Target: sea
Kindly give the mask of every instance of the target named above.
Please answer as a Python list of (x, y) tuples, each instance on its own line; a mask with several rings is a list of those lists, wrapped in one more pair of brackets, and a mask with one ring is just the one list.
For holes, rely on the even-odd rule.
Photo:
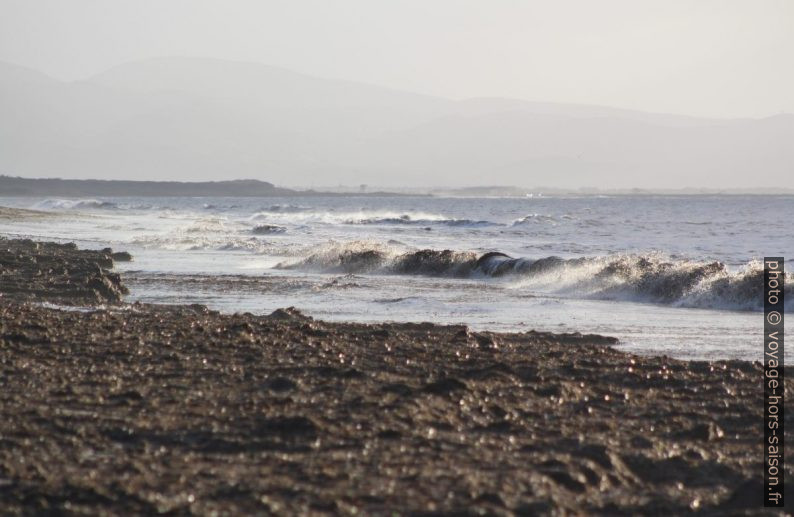
[[(130, 251), (135, 260), (116, 264), (130, 290), (128, 300), (159, 304), (198, 303), (223, 312), (267, 313), (290, 305), (315, 318), (336, 321), (423, 321), (464, 324), (475, 330), (578, 332), (615, 336), (624, 351), (693, 360), (734, 359), (763, 360), (763, 256), (784, 256), (786, 269), (794, 272), (794, 197), (750, 195), (546, 195), (535, 193), (523, 197), (489, 198), (412, 196), (376, 197), (355, 196), (259, 197), (167, 197), (79, 199), (0, 197), (0, 205), (53, 212), (54, 217), (0, 220), (0, 235), (75, 242), (82, 247)], [(794, 275), (787, 273), (785, 314), (794, 307)]]

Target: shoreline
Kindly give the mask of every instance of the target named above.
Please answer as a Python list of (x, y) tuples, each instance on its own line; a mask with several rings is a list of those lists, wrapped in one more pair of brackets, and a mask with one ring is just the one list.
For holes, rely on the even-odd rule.
[[(269, 315), (221, 314), (201, 306), (162, 306), (123, 303), (123, 278), (112, 272), (112, 250), (88, 251), (67, 245), (0, 239), (0, 250), (15, 250), (0, 256), (0, 365), (0, 509), (4, 515), (59, 511), (79, 513), (230, 512), (407, 514), (457, 512), (500, 514), (678, 514), (686, 512), (768, 514), (761, 506), (762, 417), (760, 364), (743, 361), (685, 361), (628, 354), (611, 348), (614, 338), (576, 334), (474, 332), (462, 325), (443, 326), (430, 323), (330, 323), (312, 319), (289, 307)], [(35, 305), (39, 301), (95, 306), (91, 311), (65, 311)], [(106, 280), (117, 290), (100, 289)]]
[(280, 187), (265, 181), (249, 179), (192, 182), (188, 181), (113, 180), (14, 177), (0, 174), (0, 189), (11, 197), (69, 197), (73, 198), (108, 197), (258, 197), (266, 198), (279, 197), (404, 197), (408, 196), (425, 197), (430, 194), (409, 194), (379, 190), (370, 192), (366, 191), (348, 192), (319, 191), (312, 189), (302, 190)]

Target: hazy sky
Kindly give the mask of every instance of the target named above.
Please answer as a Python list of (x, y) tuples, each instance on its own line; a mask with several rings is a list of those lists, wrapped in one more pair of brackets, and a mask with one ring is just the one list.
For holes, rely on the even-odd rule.
[(126, 61), (159, 56), (201, 56), (260, 62), (325, 77), (352, 79), (446, 97), (501, 96), (533, 100), (598, 104), (661, 112), (723, 117), (764, 116), (794, 110), (794, 0), (562, 0), (530, 1), (508, 0), (250, 0), (132, 0), (0, 0), (0, 60), (28, 66), (64, 79), (82, 78)]

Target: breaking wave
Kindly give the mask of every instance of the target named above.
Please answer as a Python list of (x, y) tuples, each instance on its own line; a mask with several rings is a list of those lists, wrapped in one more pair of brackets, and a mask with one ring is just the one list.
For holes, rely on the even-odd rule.
[(280, 224), (314, 224), (341, 225), (399, 225), (426, 226), (441, 225), (451, 227), (473, 227), (502, 226), (502, 224), (484, 220), (457, 219), (442, 215), (418, 212), (412, 213), (405, 213), (382, 211), (339, 212), (333, 211), (316, 211), (303, 207), (275, 205), (269, 209), (257, 212), (250, 217), (250, 221), (265, 221)]
[(43, 210), (140, 210), (163, 209), (166, 207), (156, 207), (147, 203), (120, 203), (95, 199), (46, 199), (35, 204), (32, 208)]
[(379, 217), (364, 219), (353, 219), (346, 221), (346, 224), (379, 225), (412, 225), (427, 226), (437, 224), (456, 227), (475, 227), (502, 226), (498, 223), (484, 220), (456, 219), (434, 218), (418, 218), (405, 214), (396, 217)]
[(270, 253), (274, 247), (267, 242), (253, 237), (240, 237), (232, 236), (222, 237), (184, 234), (178, 235), (170, 234), (168, 235), (144, 235), (136, 237), (130, 240), (130, 244), (152, 249), (161, 249), (173, 251), (245, 251), (260, 254)]
[(276, 225), (263, 224), (255, 226), (252, 230), (252, 233), (256, 235), (266, 235), (281, 234), (286, 233), (287, 229), (285, 227)]
[[(403, 250), (361, 242), (336, 244), (324, 248), (297, 262), (277, 264), (276, 268), (351, 274), (378, 273), (479, 279), (504, 278), (511, 280), (509, 288), (526, 289), (567, 297), (656, 303), (680, 307), (756, 311), (763, 310), (763, 264), (757, 261), (751, 262), (733, 272), (720, 262), (702, 262), (670, 259), (655, 255), (617, 255), (568, 259), (552, 256), (539, 259), (514, 258), (498, 251), (481, 254), (449, 250)], [(788, 274), (786, 280), (786, 312), (790, 311), (794, 297), (794, 275)]]
[(179, 225), (164, 232), (139, 234), (130, 239), (128, 243), (151, 249), (161, 249), (175, 251), (244, 251), (259, 255), (269, 254), (278, 255), (289, 254), (296, 244), (282, 243), (274, 243), (265, 237), (272, 235), (279, 235), (286, 232), (286, 228), (265, 224), (252, 227), (246, 223), (217, 216), (191, 220), (186, 224)]
[(291, 213), (295, 213), (304, 212), (312, 210), (312, 207), (304, 206), (300, 205), (286, 204), (276, 204), (271, 206), (264, 210), (266, 212)]
[(118, 209), (119, 207), (116, 203), (94, 199), (71, 200), (69, 199), (47, 199), (36, 204), (35, 208), (41, 209), (60, 210), (98, 209), (111, 210)]
[(556, 218), (550, 215), (540, 214), (533, 213), (515, 220), (513, 221), (512, 225), (517, 226), (529, 224), (542, 224), (546, 223), (550, 224), (554, 224), (558, 222)]

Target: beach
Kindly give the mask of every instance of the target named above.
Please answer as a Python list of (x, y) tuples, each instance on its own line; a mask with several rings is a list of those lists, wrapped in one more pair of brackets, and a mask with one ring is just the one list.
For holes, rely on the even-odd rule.
[(794, 2), (455, 2), (153, 2), (5, 2), (0, 19), (0, 516), (438, 516), (794, 516), (794, 461), (785, 444), (792, 431), (793, 346), (785, 353), (785, 318), (794, 315), (794, 74), (788, 65), (794, 45)]
[[(158, 305), (127, 302), (102, 285), (111, 284), (122, 294), (124, 278), (113, 271), (112, 252), (85, 251), (74, 246), (3, 240), (2, 286), (16, 285), (0, 295), (0, 513), (11, 515), (38, 513), (313, 514), (635, 514), (775, 514), (762, 508), (762, 365), (747, 361), (686, 361), (618, 352), (614, 338), (579, 334), (475, 332), (464, 325), (323, 322), (288, 307), (266, 315), (220, 313), (199, 305)], [(29, 268), (9, 266), (8, 255), (18, 263), (48, 263), (35, 271), (36, 283), (10, 282)], [(82, 289), (80, 296), (66, 297), (69, 284)], [(70, 282), (47, 280), (68, 270)], [(36, 293), (21, 292), (30, 284)]]

